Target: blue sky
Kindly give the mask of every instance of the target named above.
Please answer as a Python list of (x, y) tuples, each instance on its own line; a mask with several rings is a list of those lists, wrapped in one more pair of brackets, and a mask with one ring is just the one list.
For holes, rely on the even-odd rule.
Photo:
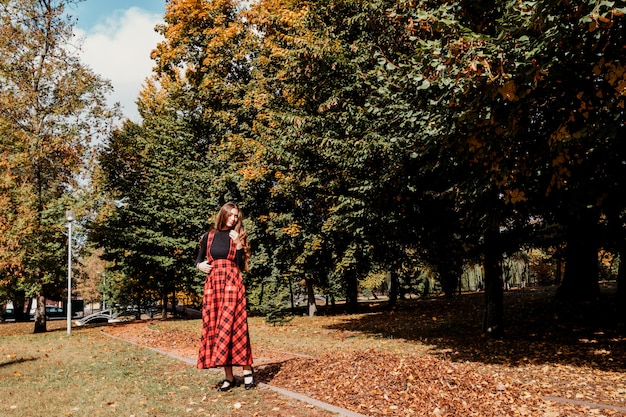
[(146, 78), (150, 76), (154, 63), (150, 58), (150, 53), (163, 38), (154, 31), (155, 25), (162, 22), (165, 6), (165, 0), (86, 0), (66, 10), (68, 14), (78, 19), (76, 23), (75, 32), (83, 40), (81, 60), (95, 72), (112, 83), (114, 91), (109, 98), (110, 103), (120, 103), (125, 117), (137, 122), (140, 121), (135, 102)]
[(131, 7), (135, 7), (150, 13), (158, 14), (162, 16), (165, 10), (165, 0), (84, 0), (68, 12), (78, 18), (77, 26), (82, 29), (88, 30), (98, 24), (106, 23), (107, 19), (115, 18)]

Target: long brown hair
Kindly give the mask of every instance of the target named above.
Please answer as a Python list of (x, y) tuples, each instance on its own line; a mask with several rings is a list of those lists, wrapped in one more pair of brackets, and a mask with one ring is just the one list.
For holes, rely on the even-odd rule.
[(212, 230), (226, 230), (227, 226), (226, 226), (228, 218), (230, 215), (233, 208), (238, 209), (238, 219), (236, 224), (231, 228), (239, 233), (240, 239), (242, 243), (244, 251), (244, 270), (248, 271), (248, 263), (250, 255), (247, 232), (243, 223), (243, 211), (233, 202), (226, 202), (221, 208), (218, 213), (214, 222), (211, 227)]

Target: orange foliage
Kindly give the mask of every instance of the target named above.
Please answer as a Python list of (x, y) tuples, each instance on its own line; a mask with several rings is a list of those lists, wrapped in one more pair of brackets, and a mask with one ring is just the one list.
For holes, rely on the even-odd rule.
[(514, 81), (508, 81), (498, 88), (497, 92), (505, 99), (509, 101), (518, 101), (519, 99), (516, 93), (517, 87)]

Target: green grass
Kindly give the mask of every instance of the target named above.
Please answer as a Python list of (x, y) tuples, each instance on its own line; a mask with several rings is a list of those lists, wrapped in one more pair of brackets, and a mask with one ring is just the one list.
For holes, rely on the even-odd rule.
[(0, 415), (4, 417), (85, 416), (207, 416), (239, 415), (248, 416), (307, 415), (305, 407), (265, 389), (248, 390), (238, 389), (225, 393), (217, 393), (214, 388), (223, 375), (216, 371), (199, 370), (190, 365), (148, 349), (107, 337), (96, 328), (74, 328), (70, 336), (63, 328), (53, 329), (55, 322), (45, 334), (32, 334), (32, 324), (0, 324)]
[[(431, 355), (446, 364), (471, 364), (473, 380), (462, 380), (468, 384), (482, 384), (483, 379), (496, 377), (510, 386), (526, 390), (535, 402), (529, 405), (525, 396), (515, 399), (517, 407), (546, 406), (538, 397), (542, 395), (624, 408), (626, 404), (624, 377), (626, 366), (626, 341), (622, 325), (615, 320), (610, 297), (593, 306), (593, 315), (584, 315), (586, 305), (571, 311), (554, 302), (553, 289), (529, 289), (505, 292), (506, 337), (494, 340), (480, 334), (480, 319), (484, 299), (482, 294), (468, 294), (452, 299), (438, 298), (402, 301), (393, 312), (376, 303), (363, 304), (359, 314), (328, 314), (313, 318), (297, 316), (282, 327), (266, 323), (263, 317), (251, 317), (249, 321), (253, 352), (259, 363), (257, 370), (260, 381), (300, 392), (345, 408), (367, 405), (367, 410), (385, 410), (390, 415), (406, 415), (383, 407), (388, 401), (376, 386), (389, 386), (389, 374), (385, 365), (370, 370), (361, 392), (347, 395), (340, 389), (354, 372), (355, 362), (372, 363), (381, 355), (390, 358), (387, 363), (421, 363), (418, 356)], [(33, 323), (0, 323), (0, 417), (113, 416), (247, 416), (316, 417), (333, 415), (263, 388), (247, 391), (241, 388), (220, 395), (214, 387), (222, 378), (221, 371), (198, 370), (187, 363), (103, 334), (101, 330), (194, 359), (201, 327), (200, 320), (156, 320), (125, 325), (94, 328), (74, 328), (71, 336), (66, 335), (64, 321), (48, 322), (49, 333), (33, 335)], [(431, 415), (434, 411), (428, 408), (431, 385), (424, 383), (420, 396), (403, 399), (402, 406), (415, 411), (415, 415)], [(585, 415), (567, 412), (576, 405), (554, 404), (551, 409), (564, 413), (550, 415)], [(281, 352), (315, 357), (315, 361), (299, 358), (286, 360)], [(342, 366), (334, 356), (334, 352), (343, 354)], [(622, 413), (609, 407), (604, 415)], [(448, 398), (453, 398), (455, 386), (451, 386)], [(413, 369), (398, 370), (412, 376)]]

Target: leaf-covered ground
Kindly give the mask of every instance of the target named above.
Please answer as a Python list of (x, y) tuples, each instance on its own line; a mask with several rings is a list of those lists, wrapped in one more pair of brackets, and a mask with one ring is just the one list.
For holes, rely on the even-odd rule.
[[(250, 323), (256, 370), (261, 381), (366, 415), (417, 416), (626, 416), (626, 333), (617, 320), (611, 296), (606, 294), (597, 304), (580, 304), (574, 307), (554, 302), (553, 289), (526, 289), (506, 292), (506, 333), (503, 339), (493, 340), (480, 334), (480, 321), (483, 299), (481, 294), (466, 294), (450, 300), (441, 298), (404, 301), (393, 311), (385, 311), (383, 303), (364, 303), (360, 315), (345, 315), (338, 311), (322, 310), (322, 316), (311, 318), (299, 316), (282, 326), (271, 326), (258, 317), (251, 318)], [(114, 335), (192, 359), (196, 356), (200, 325), (198, 320), (181, 321), (169, 320), (136, 323), (103, 328)]]

